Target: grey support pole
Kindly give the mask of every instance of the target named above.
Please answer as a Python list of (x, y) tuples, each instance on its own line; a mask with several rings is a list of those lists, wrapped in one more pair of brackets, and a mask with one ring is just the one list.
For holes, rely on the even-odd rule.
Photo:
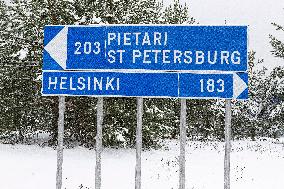
[(179, 166), (180, 166), (179, 171), (179, 189), (185, 189), (185, 155), (186, 137), (186, 99), (181, 99), (181, 104), (180, 121), (180, 149)]
[(96, 144), (96, 158), (95, 175), (95, 189), (100, 189), (101, 187), (101, 161), (102, 143), (102, 132), (103, 114), (103, 97), (99, 97), (97, 103), (97, 127)]
[(64, 129), (64, 122), (65, 104), (65, 97), (63, 96), (59, 96), (59, 109), (58, 126), (58, 136), (57, 153), (57, 165), (56, 182), (56, 189), (61, 189), (62, 187), (62, 173), (63, 155), (63, 147)]
[(225, 104), (226, 108), (225, 119), (225, 149), (224, 166), (224, 189), (230, 189), (230, 161), (231, 143), (231, 100), (227, 99), (226, 98)]
[(143, 108), (143, 99), (142, 97), (138, 97), (137, 100), (137, 119), (136, 136), (136, 159), (135, 176), (135, 189), (141, 189), (141, 161), (142, 143), (142, 126)]

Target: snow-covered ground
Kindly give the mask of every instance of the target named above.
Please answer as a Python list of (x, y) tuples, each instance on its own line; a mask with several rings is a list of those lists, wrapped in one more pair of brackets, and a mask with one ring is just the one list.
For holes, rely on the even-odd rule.
[[(284, 183), (283, 171), (284, 165), (284, 147), (283, 143), (272, 141), (260, 141), (256, 142), (246, 141), (234, 141), (231, 157), (231, 189), (265, 189), (269, 188), (274, 189), (283, 189)], [(53, 148), (22, 145), (8, 145), (0, 144), (0, 189), (50, 189), (55, 188), (56, 158), (56, 152)], [(223, 188), (223, 143), (215, 142), (188, 142), (186, 150), (186, 189), (218, 189)], [(178, 163), (179, 145), (178, 141), (166, 141), (164, 149), (145, 151), (142, 154), (142, 189), (178, 189)], [(102, 162), (102, 189), (134, 189), (135, 150), (131, 149), (105, 149), (103, 153)], [(74, 149), (68, 149), (64, 150), (63, 178), (63, 189), (93, 189), (95, 180), (95, 151), (79, 147)]]

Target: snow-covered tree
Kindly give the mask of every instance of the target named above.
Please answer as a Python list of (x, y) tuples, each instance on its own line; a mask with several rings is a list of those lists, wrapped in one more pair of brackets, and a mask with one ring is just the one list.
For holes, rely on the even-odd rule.
[(283, 118), (281, 118), (281, 114), (283, 117), (283, 103), (284, 105), (283, 96), (283, 68), (279, 67), (275, 68), (270, 74), (264, 66), (262, 69), (255, 69), (255, 64), (262, 64), (265, 60), (256, 60), (255, 56), (255, 52), (250, 52), (249, 59), (249, 63), (250, 67), (249, 72), (249, 99), (246, 101), (235, 101), (233, 108), (233, 135), (237, 138), (244, 138), (249, 137), (254, 140), (257, 137), (278, 137), (283, 131)]
[[(268, 36), (270, 37), (270, 43), (273, 49), (272, 52), (272, 54), (276, 57), (284, 58), (284, 43), (276, 37), (272, 35)], [(272, 23), (273, 26), (275, 26), (277, 31), (281, 31), (284, 32), (284, 28), (283, 26), (276, 23)]]

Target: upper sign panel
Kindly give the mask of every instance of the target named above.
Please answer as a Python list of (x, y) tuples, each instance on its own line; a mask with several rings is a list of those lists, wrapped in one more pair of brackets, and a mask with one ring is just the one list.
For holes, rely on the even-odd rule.
[(209, 26), (145, 25), (94, 25), (92, 26), (46, 26), (44, 30), (44, 51), (43, 70), (80, 70), (113, 69), (166, 70), (179, 71), (202, 70), (236, 71), (240, 72), (247, 71), (247, 26)]

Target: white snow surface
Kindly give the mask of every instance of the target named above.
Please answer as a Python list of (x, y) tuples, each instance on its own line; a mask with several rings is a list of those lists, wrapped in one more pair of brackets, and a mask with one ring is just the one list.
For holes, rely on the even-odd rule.
[[(252, 142), (250, 141), (238, 141), (232, 142), (231, 165), (231, 189), (265, 189), (269, 188), (278, 189), (283, 189), (284, 181), (283, 177), (284, 157), (284, 147), (283, 143), (265, 139), (265, 141)], [(0, 189), (48, 189), (55, 188), (56, 168), (56, 150), (48, 147), (42, 147), (31, 145), (14, 145), (0, 144)], [(198, 142), (188, 141), (186, 149), (186, 189), (218, 189), (223, 188), (223, 169), (224, 143), (218, 142)], [(142, 152), (142, 189), (178, 189), (178, 172), (179, 168), (178, 164), (179, 146), (178, 141), (166, 141), (163, 149), (146, 151)], [(102, 189), (134, 189), (135, 154), (135, 149), (104, 149), (102, 156)], [(64, 150), (63, 177), (63, 189), (94, 189), (95, 177), (95, 150), (90, 150), (80, 147)]]

